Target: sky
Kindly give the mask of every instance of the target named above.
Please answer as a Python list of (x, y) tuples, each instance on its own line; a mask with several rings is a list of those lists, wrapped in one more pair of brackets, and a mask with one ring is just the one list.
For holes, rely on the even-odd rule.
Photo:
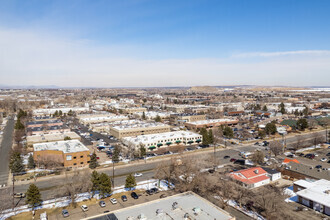
[(330, 1), (326, 0), (122, 0), (28, 0), (0, 0), (0, 85), (34, 86), (53, 85), (68, 87), (137, 87), (243, 85), (287, 86), (330, 86)]

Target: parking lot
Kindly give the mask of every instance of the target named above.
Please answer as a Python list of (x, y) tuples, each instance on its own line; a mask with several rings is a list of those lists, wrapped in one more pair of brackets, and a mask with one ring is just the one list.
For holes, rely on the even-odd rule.
[[(113, 204), (110, 202), (110, 197), (101, 200), (105, 201), (106, 206), (102, 208), (99, 204), (99, 200), (94, 199), (90, 201), (89, 200), (84, 202), (79, 203), (76, 208), (70, 207), (56, 209), (53, 213), (49, 215), (48, 219), (51, 220), (64, 219), (62, 213), (61, 213), (63, 209), (67, 209), (69, 213), (69, 217), (66, 217), (65, 219), (80, 219), (100, 214), (135, 205), (143, 203), (154, 200), (159, 199), (161, 195), (166, 194), (164, 195), (169, 196), (175, 194), (171, 191), (165, 191), (163, 192), (159, 192), (153, 195), (149, 195), (144, 192), (138, 193), (139, 197), (138, 199), (134, 199), (130, 196), (130, 192), (123, 193), (117, 194), (112, 197), (111, 198), (116, 198), (118, 204)], [(88, 211), (83, 212), (80, 206), (83, 204), (86, 204), (88, 207)], [(127, 201), (123, 202), (120, 197), (125, 194), (127, 197)]]

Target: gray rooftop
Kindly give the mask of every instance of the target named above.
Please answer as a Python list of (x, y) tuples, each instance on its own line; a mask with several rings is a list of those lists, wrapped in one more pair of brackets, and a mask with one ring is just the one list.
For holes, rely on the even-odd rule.
[[(192, 192), (184, 193), (153, 201), (118, 210), (110, 213), (116, 216), (119, 220), (133, 219), (158, 220), (176, 220), (185, 219), (184, 216), (189, 217), (188, 219), (215, 220), (231, 220), (236, 219), (230, 215), (230, 214), (223, 210), (206, 200)], [(101, 215), (88, 218), (89, 219), (97, 220), (106, 219), (107, 214), (101, 214)], [(175, 208), (173, 208), (173, 203), (176, 203)]]

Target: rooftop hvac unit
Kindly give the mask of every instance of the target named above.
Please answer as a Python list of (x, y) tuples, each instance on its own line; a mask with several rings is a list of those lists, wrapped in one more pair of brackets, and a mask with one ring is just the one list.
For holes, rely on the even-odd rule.
[(142, 213), (138, 215), (138, 219), (141, 220), (147, 220), (147, 217)]
[(199, 215), (197, 214), (201, 213), (202, 210), (198, 207), (196, 207), (192, 209), (194, 210), (193, 211), (195, 215)]
[(259, 172), (259, 170), (257, 169), (253, 171), (255, 172), (253, 173), (258, 174)]
[(186, 220), (190, 220), (191, 219), (188, 213), (185, 213), (183, 219)]
[(173, 211), (174, 210), (178, 208), (178, 203), (177, 202), (173, 202), (172, 207)]

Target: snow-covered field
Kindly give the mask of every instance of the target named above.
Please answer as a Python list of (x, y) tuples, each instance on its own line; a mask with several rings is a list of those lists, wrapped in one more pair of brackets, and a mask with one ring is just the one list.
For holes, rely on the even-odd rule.
[[(146, 190), (157, 186), (160, 191), (164, 191), (169, 190), (169, 186), (164, 180), (160, 181), (156, 179), (151, 179), (144, 181), (138, 182), (136, 187), (132, 189), (131, 190), (137, 189), (140, 190)], [(58, 198), (50, 200), (43, 201), (42, 205), (36, 208), (37, 209), (47, 209), (63, 207), (70, 205), (71, 201), (69, 197), (60, 197), (62, 198)], [(31, 211), (31, 208), (30, 208), (26, 205), (18, 207), (17, 206), (14, 210), (10, 209), (3, 211), (0, 215), (0, 220), (3, 220), (10, 217), (23, 212), (27, 212)], [(88, 192), (79, 194), (78, 195), (75, 201), (79, 202), (90, 199), (92, 196), (92, 194)], [(115, 194), (128, 191), (131, 189), (124, 188), (124, 186), (119, 186), (121, 187), (115, 187), (113, 190), (112, 195)], [(99, 194), (97, 193), (92, 197), (98, 199), (99, 199)]]

